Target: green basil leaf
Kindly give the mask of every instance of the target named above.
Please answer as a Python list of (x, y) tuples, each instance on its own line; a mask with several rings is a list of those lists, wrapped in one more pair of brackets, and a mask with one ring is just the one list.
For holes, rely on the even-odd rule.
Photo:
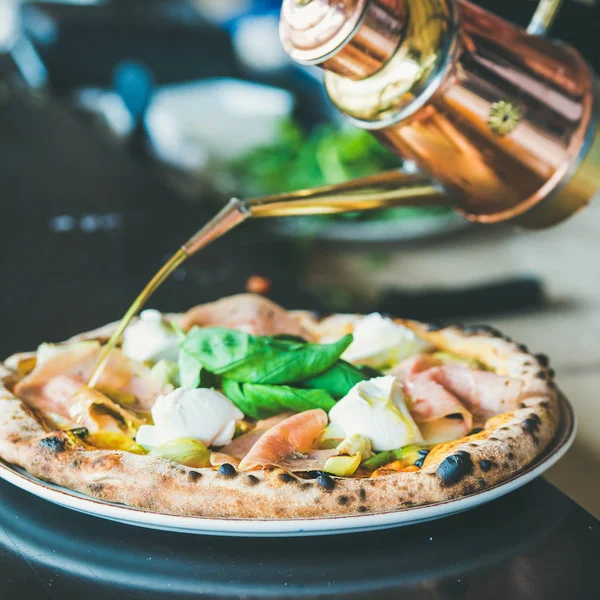
[(347, 362), (339, 359), (334, 365), (327, 370), (309, 379), (302, 382), (303, 386), (313, 389), (322, 389), (327, 391), (334, 398), (339, 399), (345, 396), (355, 385), (361, 381), (371, 378), (371, 375), (366, 373), (362, 370)]
[(263, 419), (280, 413), (289, 410), (296, 412), (301, 412), (312, 409), (320, 408), (328, 412), (335, 404), (335, 400), (325, 390), (309, 390), (285, 386), (267, 385), (247, 383), (241, 383), (225, 379), (222, 383), (224, 393), (246, 415), (256, 419)]
[(312, 377), (326, 370), (334, 364), (352, 341), (352, 336), (348, 334), (333, 344), (300, 343), (290, 340), (276, 340), (266, 337), (256, 337), (242, 332), (216, 327), (209, 328), (193, 328), (188, 334), (182, 345), (183, 351), (189, 354), (209, 372), (240, 382), (271, 384), (295, 383)]
[(372, 456), (361, 465), (369, 469), (375, 470), (386, 465), (387, 464), (396, 460), (396, 456), (395, 451), (384, 451)]

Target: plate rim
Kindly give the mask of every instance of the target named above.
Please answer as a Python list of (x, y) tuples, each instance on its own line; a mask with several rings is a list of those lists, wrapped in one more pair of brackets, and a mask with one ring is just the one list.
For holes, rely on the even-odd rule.
[(155, 512), (93, 498), (61, 486), (35, 478), (24, 469), (0, 459), (0, 478), (42, 499), (57, 505), (93, 516), (139, 527), (201, 535), (260, 537), (345, 534), (409, 525), (448, 516), (471, 509), (500, 497), (526, 484), (543, 473), (561, 459), (571, 446), (577, 433), (577, 419), (572, 405), (563, 394), (559, 392), (558, 397), (561, 416), (560, 425), (553, 440), (541, 457), (508, 479), (489, 488), (466, 496), (437, 503), (365, 515), (333, 516), (304, 519), (252, 519), (188, 516)]

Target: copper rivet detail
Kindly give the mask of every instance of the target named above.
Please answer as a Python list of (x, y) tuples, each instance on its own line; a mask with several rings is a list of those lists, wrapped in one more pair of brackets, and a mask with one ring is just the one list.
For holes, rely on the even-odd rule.
[(522, 118), (522, 112), (519, 106), (509, 101), (503, 100), (496, 102), (491, 105), (487, 123), (491, 131), (497, 135), (504, 136), (512, 132), (520, 122)]

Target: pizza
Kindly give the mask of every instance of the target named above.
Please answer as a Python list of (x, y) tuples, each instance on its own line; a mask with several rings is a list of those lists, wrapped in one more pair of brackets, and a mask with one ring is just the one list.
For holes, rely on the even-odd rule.
[(409, 509), (474, 494), (508, 480), (541, 455), (555, 435), (559, 424), (559, 406), (552, 370), (545, 355), (534, 355), (490, 327), (437, 326), (379, 315), (338, 314), (320, 318), (307, 311), (289, 311), (260, 296), (245, 294), (198, 306), (182, 314), (163, 314), (154, 310), (145, 311), (127, 328), (121, 345), (113, 351), (95, 389), (85, 385), (115, 323), (57, 344), (42, 344), (35, 352), (15, 354), (0, 365), (0, 457), (36, 477), (102, 500), (166, 514), (225, 518), (284, 519), (360, 515)]

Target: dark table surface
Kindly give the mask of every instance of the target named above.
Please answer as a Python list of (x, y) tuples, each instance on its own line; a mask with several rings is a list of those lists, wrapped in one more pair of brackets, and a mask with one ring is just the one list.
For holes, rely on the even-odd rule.
[(114, 593), (119, 598), (306, 598), (325, 597), (438, 600), (526, 600), (566, 600), (600, 598), (600, 580), (597, 573), (600, 544), (599, 522), (541, 478), (524, 488), (494, 502), (456, 516), (424, 524), (378, 532), (329, 537), (272, 539), (221, 538), (159, 532), (114, 523), (54, 506), (4, 482), (0, 483), (0, 571), (3, 600), (37, 600), (67, 598), (107, 599)]
[[(215, 538), (157, 532), (111, 523), (54, 506), (0, 481), (0, 596), (2, 600), (61, 598), (106, 598), (116, 592), (119, 598), (172, 598), (205, 597), (242, 598), (335, 596), (422, 599), (590, 599), (600, 597), (600, 581), (597, 570), (600, 548), (599, 522), (541, 478), (515, 493), (465, 514), (425, 524), (369, 534), (307, 539), (260, 540)], [(0, 313), (2, 320), (0, 355), (33, 348), (40, 342), (60, 339), (119, 317), (150, 275), (176, 246), (209, 216), (213, 209), (182, 199), (143, 157), (137, 157), (101, 133), (92, 134), (88, 125), (59, 102), (24, 93), (1, 93), (0, 98), (0, 180), (3, 189), (0, 204)], [(248, 224), (183, 266), (156, 296), (153, 305), (164, 310), (182, 310), (196, 303), (241, 291), (248, 276), (257, 272), (273, 279), (272, 297), (286, 305), (324, 308), (304, 287), (305, 246), (270, 238), (260, 224)]]

